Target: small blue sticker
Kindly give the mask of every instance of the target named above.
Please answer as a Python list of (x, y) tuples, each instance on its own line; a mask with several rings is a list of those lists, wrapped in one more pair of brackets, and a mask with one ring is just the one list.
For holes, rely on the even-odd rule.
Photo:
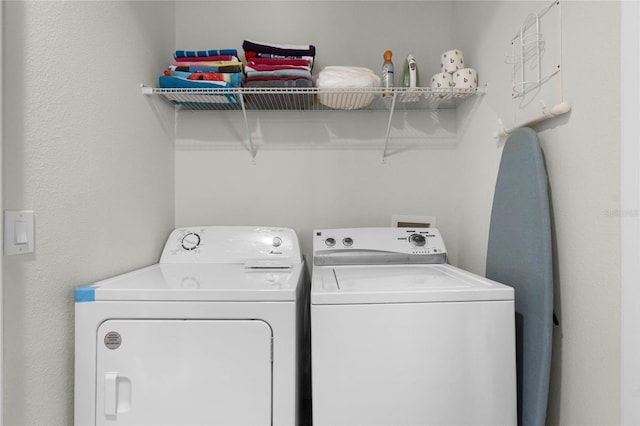
[(80, 287), (75, 289), (75, 303), (86, 302), (95, 302), (95, 288), (91, 286)]

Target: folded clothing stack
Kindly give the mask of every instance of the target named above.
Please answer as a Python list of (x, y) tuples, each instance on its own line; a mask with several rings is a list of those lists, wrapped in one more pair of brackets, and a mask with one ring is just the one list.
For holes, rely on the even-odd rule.
[(243, 64), (238, 58), (237, 49), (223, 49), (221, 50), (189, 51), (179, 50), (174, 53), (174, 61), (159, 79), (159, 88), (224, 88), (241, 87), (243, 80)]
[(312, 71), (315, 54), (315, 45), (280, 45), (244, 40), (243, 45), (246, 62), (245, 70), (246, 76), (244, 87), (253, 88), (308, 88), (313, 86), (312, 77)]

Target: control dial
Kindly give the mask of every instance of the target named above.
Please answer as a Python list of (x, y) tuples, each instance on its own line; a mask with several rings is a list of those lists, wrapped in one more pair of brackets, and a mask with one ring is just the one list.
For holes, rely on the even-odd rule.
[(325, 240), (325, 244), (329, 247), (331, 247), (335, 246), (336, 242), (335, 238), (330, 237)]
[(409, 238), (410, 243), (414, 246), (419, 247), (424, 247), (426, 243), (426, 239), (424, 235), (415, 233), (416, 234), (412, 234)]
[(201, 239), (199, 235), (196, 233), (192, 232), (187, 234), (182, 238), (181, 243), (183, 249), (188, 250), (190, 251), (195, 249), (200, 245)]

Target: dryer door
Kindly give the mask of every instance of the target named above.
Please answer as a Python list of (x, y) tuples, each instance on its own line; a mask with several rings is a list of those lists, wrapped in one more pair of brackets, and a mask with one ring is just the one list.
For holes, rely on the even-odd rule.
[(271, 425), (272, 353), (272, 330), (266, 322), (255, 320), (108, 320), (100, 325), (97, 335), (96, 425), (181, 425)]

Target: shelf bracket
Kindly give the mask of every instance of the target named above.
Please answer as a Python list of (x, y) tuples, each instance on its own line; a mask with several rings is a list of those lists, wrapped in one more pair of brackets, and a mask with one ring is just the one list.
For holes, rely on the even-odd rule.
[(251, 133), (248, 122), (246, 109), (244, 101), (244, 97), (240, 95), (239, 98), (243, 116), (248, 143), (248, 149), (251, 155), (252, 161), (255, 161), (256, 152), (255, 151)]
[(398, 92), (394, 89), (393, 94), (389, 115), (386, 131), (385, 138), (384, 148), (382, 156), (382, 164), (386, 164), (386, 160), (388, 149), (388, 145), (391, 126), (397, 95)]

